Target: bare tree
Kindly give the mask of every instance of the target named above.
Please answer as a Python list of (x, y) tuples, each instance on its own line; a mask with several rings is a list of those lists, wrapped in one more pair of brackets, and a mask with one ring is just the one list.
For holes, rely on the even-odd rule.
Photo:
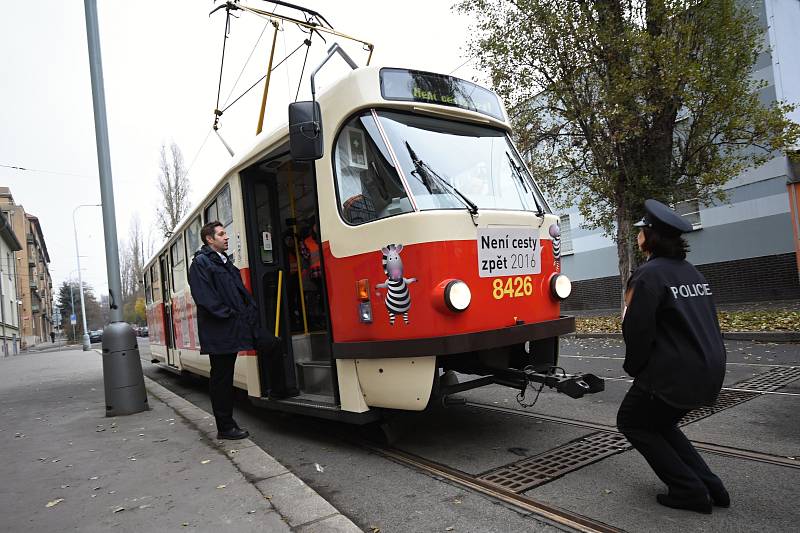
[(182, 154), (180, 149), (173, 141), (167, 149), (166, 144), (162, 144), (160, 152), (160, 172), (157, 183), (158, 188), (161, 198), (161, 204), (157, 211), (157, 225), (164, 235), (169, 235), (181, 219), (188, 211), (190, 206), (189, 197), (189, 184)]
[(143, 295), (142, 288), (144, 265), (143, 233), (141, 227), (140, 219), (137, 213), (131, 217), (128, 239), (120, 242), (121, 258), (121, 286), (123, 306), (133, 305), (138, 297)]
[(132, 260), (131, 267), (134, 281), (133, 292), (137, 294), (141, 292), (143, 279), (145, 261), (144, 252), (144, 238), (140, 218), (137, 212), (132, 215), (129, 233), (128, 246)]

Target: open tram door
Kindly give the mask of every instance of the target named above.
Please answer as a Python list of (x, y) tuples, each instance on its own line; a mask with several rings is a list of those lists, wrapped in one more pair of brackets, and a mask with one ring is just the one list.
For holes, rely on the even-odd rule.
[(332, 364), (328, 309), (319, 235), (317, 200), (313, 164), (292, 162), (286, 149), (241, 172), (251, 282), (253, 293), (259, 308), (261, 327), (271, 333), (277, 333), (281, 340), (280, 347), (270, 354), (258, 353), (262, 396), (268, 407), (299, 412), (309, 409), (335, 409), (338, 403), (335, 368)]
[(166, 364), (172, 367), (178, 367), (175, 359), (176, 353), (176, 348), (173, 323), (173, 312), (170, 287), (171, 287), (171, 270), (169, 267), (169, 252), (166, 252), (159, 257), (158, 263), (160, 271), (162, 298), (162, 303), (164, 307), (163, 320), (164, 341), (166, 349)]

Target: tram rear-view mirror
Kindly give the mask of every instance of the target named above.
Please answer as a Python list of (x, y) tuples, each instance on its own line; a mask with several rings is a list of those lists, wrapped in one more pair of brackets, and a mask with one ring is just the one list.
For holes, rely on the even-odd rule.
[(323, 154), (323, 136), (319, 103), (315, 101), (301, 101), (289, 104), (289, 117), (290, 151), (292, 159), (296, 161), (313, 161), (321, 158)]

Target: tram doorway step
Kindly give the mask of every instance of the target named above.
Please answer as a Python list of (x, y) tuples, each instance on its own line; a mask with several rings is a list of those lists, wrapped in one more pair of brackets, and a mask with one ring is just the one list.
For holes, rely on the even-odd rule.
[(310, 361), (325, 362), (330, 361), (331, 354), (329, 337), (327, 332), (311, 332), (308, 334), (296, 334), (292, 335), (292, 348), (295, 362), (306, 362)]
[(297, 368), (298, 384), (301, 391), (306, 394), (333, 396), (332, 369), (329, 362), (315, 361), (297, 362)]

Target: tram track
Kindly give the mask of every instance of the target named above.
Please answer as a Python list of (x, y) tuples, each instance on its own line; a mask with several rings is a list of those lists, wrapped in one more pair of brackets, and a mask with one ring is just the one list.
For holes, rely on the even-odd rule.
[[(733, 447), (700, 441), (691, 440), (692, 444), (699, 450), (727, 457), (758, 462), (795, 469), (800, 469), (800, 461), (796, 458), (785, 457), (742, 448)], [(473, 402), (466, 402), (465, 406), (544, 421), (599, 431), (608, 433), (622, 435), (614, 426), (549, 415), (528, 412), (511, 408)]]
[(572, 512), (498, 486), (481, 478), (394, 448), (381, 446), (371, 442), (348, 439), (351, 443), (376, 454), (434, 477), (444, 479), (451, 483), (501, 502), (524, 513), (531, 514), (554, 526), (586, 533), (623, 533), (623, 530), (578, 513)]

